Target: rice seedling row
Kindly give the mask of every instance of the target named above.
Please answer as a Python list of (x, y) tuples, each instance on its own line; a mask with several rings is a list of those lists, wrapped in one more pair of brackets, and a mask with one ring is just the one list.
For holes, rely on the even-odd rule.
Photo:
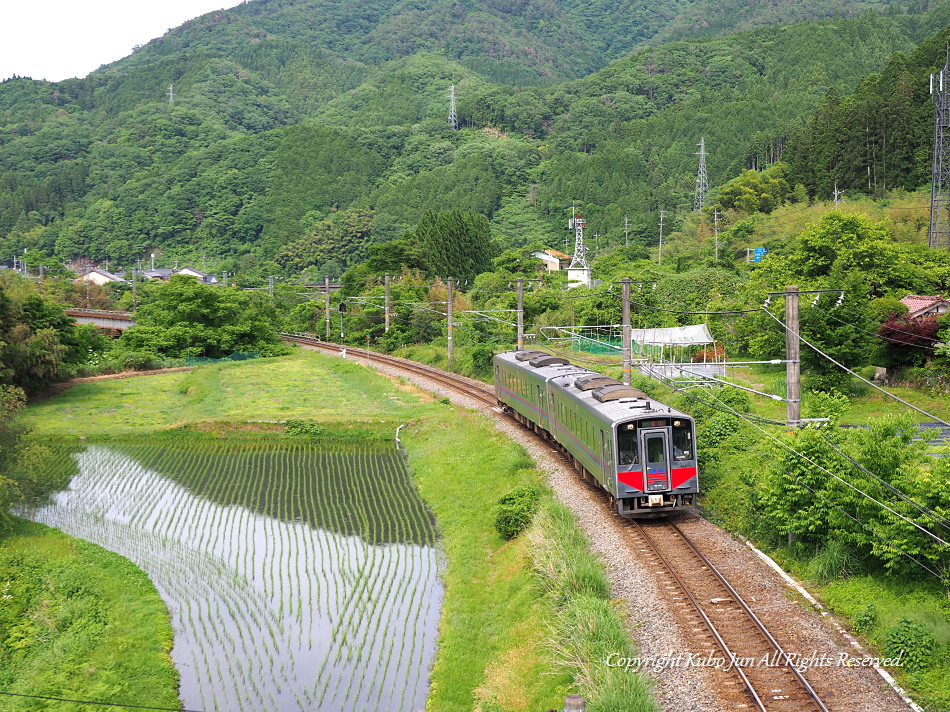
[(24, 514), (121, 553), (144, 568), (170, 606), (176, 638), (173, 656), (182, 674), (182, 698), (187, 707), (251, 710), (307, 710), (416, 709), (424, 705), (441, 600), (434, 520), (414, 488), (400, 454), (371, 447), (320, 449), (308, 441), (153, 439), (64, 447), (54, 465), (65, 474), (75, 472), (70, 488)]

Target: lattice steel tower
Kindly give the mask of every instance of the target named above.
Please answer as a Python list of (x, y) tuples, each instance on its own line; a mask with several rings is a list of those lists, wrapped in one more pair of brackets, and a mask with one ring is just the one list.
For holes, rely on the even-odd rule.
[(701, 211), (709, 191), (706, 161), (707, 152), (705, 151), (704, 138), (703, 136), (699, 144), (699, 152), (693, 155), (699, 155), (699, 162), (694, 201), (694, 211)]
[(450, 86), (450, 98), (449, 121), (449, 126), (454, 130), (458, 130), (458, 122), (456, 108), (455, 89), (454, 84)]
[(935, 108), (934, 141), (932, 171), (932, 191), (928, 242), (930, 247), (950, 249), (950, 175), (950, 65), (950, 57), (940, 73), (930, 74), (930, 90), (934, 100)]

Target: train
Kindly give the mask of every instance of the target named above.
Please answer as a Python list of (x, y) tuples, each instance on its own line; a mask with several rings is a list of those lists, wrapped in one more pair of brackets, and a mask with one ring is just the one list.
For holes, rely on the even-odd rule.
[(493, 357), (494, 387), (498, 405), (526, 427), (555, 443), (568, 456), (581, 476), (605, 490), (620, 516), (627, 518), (650, 518), (695, 508), (698, 491), (698, 475), (695, 424), (690, 416), (651, 398), (644, 392), (602, 374), (570, 363), (568, 359), (541, 351), (522, 350), (499, 353)]

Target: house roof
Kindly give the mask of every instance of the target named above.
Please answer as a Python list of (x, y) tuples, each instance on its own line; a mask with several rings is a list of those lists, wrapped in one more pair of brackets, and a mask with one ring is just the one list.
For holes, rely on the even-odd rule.
[(167, 278), (171, 276), (175, 271), (171, 269), (161, 269), (151, 269), (145, 270), (142, 274), (148, 278)]
[(93, 268), (82, 273), (79, 277), (80, 280), (91, 274), (95, 273), (105, 277), (112, 281), (125, 282), (126, 280), (108, 271), (98, 268)]
[(179, 273), (188, 272), (191, 274), (199, 276), (206, 280), (212, 277), (212, 275), (201, 271), (196, 269), (189, 266), (185, 266), (178, 270)]
[(899, 301), (908, 307), (908, 316), (912, 317), (932, 307), (937, 304), (944, 303), (950, 304), (950, 300), (940, 295), (934, 296), (912, 295), (910, 294)]
[(545, 254), (551, 257), (558, 259), (571, 259), (570, 256), (552, 249), (546, 250), (537, 250), (532, 254), (536, 255)]

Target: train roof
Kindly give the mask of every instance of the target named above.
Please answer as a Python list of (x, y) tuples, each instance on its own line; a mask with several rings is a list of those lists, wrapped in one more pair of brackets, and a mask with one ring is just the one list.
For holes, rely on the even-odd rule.
[(581, 374), (593, 373), (587, 369), (570, 363), (567, 359), (556, 357), (541, 351), (511, 351), (497, 354), (494, 358), (516, 368), (521, 371), (535, 374), (540, 380), (547, 381), (555, 377), (568, 375), (575, 377)]
[(692, 419), (689, 415), (651, 398), (644, 392), (586, 368), (571, 364), (564, 359), (557, 359), (566, 362), (553, 364), (539, 357), (539, 352), (512, 351), (498, 354), (494, 357), (522, 371), (535, 374), (541, 379), (552, 384), (593, 412), (615, 424), (642, 417), (667, 417)]
[(605, 385), (589, 390), (584, 390), (575, 386), (573, 376), (565, 375), (552, 379), (551, 384), (569, 395), (588, 409), (595, 412), (615, 424), (637, 418), (650, 417), (660, 417), (691, 418), (686, 414), (650, 397), (642, 391), (619, 383)]

